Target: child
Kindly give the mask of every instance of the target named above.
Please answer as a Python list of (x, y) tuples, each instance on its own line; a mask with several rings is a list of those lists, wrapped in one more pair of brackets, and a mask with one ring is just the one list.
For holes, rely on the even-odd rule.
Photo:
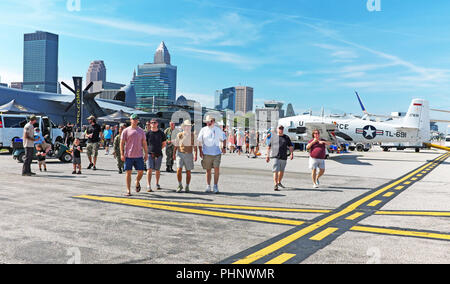
[[(79, 138), (76, 138), (74, 141), (72, 148), (73, 171), (72, 174), (81, 174), (81, 154), (83, 151), (81, 145), (80, 147), (80, 142)], [(76, 170), (78, 167), (78, 173)]]
[(36, 147), (37, 152), (36, 154), (38, 161), (39, 169), (42, 173), (42, 166), (44, 166), (44, 170), (45, 172), (47, 171), (46, 164), (45, 159), (46, 161), (46, 152), (43, 148), (42, 144), (37, 144)]

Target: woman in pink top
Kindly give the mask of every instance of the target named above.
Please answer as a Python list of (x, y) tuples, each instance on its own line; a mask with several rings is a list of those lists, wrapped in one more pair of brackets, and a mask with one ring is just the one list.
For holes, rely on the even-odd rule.
[[(320, 138), (320, 133), (318, 129), (314, 129), (312, 134), (314, 138), (308, 142), (307, 149), (309, 152), (310, 150), (309, 167), (312, 171), (312, 179), (314, 188), (319, 188), (319, 178), (323, 175), (325, 171), (325, 167), (326, 147), (332, 144), (332, 143)], [(317, 175), (317, 169), (319, 169), (319, 173)]]

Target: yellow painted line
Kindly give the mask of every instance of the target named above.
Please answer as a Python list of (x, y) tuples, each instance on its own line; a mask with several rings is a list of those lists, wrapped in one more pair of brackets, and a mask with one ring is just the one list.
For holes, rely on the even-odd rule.
[(395, 186), (407, 180), (430, 165), (433, 162), (429, 162), (415, 171), (404, 177), (362, 198), (351, 204), (342, 210), (329, 216), (322, 219), (317, 222), (310, 225), (278, 241), (251, 254), (233, 263), (236, 264), (249, 264), (254, 262), (263, 257), (295, 241), (305, 235), (324, 226), (325, 225), (334, 220), (353, 211), (360, 206), (365, 203), (381, 194)]
[(203, 215), (209, 216), (229, 218), (242, 220), (263, 222), (270, 223), (298, 226), (303, 224), (303, 221), (290, 220), (279, 218), (274, 218), (230, 213), (196, 209), (177, 207), (162, 205), (150, 204), (144, 200), (136, 199), (123, 198), (111, 197), (102, 197), (96, 196), (83, 195), (79, 196), (75, 196), (75, 198), (107, 202), (111, 203), (120, 204), (130, 205), (148, 208), (165, 210), (183, 213), (187, 213)]
[(310, 240), (320, 241), (322, 240), (331, 234), (338, 230), (338, 228), (336, 228), (330, 227), (326, 229), (317, 234), (310, 238)]
[(411, 181), (405, 181), (404, 184), (407, 185), (411, 184)]
[(421, 216), (435, 216), (446, 217), (450, 217), (450, 212), (441, 212), (423, 211), (378, 211), (374, 214), (379, 215), (402, 215)]
[(276, 211), (283, 212), (304, 213), (330, 213), (332, 210), (312, 209), (285, 208), (279, 208), (256, 206), (250, 206), (228, 205), (216, 204), (200, 203), (184, 202), (166, 201), (143, 199), (132, 199), (135, 200), (140, 200), (152, 204), (157, 204), (178, 206), (197, 207), (211, 208), (232, 209), (248, 210), (263, 211)]
[(445, 240), (450, 240), (450, 234), (432, 233), (416, 231), (404, 230), (391, 229), (362, 226), (355, 226), (350, 229), (352, 231), (366, 232), (393, 235), (406, 236), (419, 237), (436, 239)]
[(355, 213), (345, 219), (349, 220), (354, 220), (365, 214), (366, 213), (359, 212), (357, 212)]
[(284, 263), (295, 256), (295, 254), (284, 253), (279, 256), (278, 256), (267, 262), (264, 264), (282, 264)]
[(424, 175), (422, 174), (417, 174), (416, 176), (420, 177)]
[(393, 189), (397, 190), (400, 190), (404, 188), (404, 186), (398, 186)]
[(389, 197), (393, 195), (395, 193), (393, 192), (389, 192), (385, 194), (384, 193), (383, 197)]
[(373, 207), (377, 205), (383, 201), (380, 200), (376, 200), (368, 204), (369, 207)]
[(410, 179), (414, 181), (415, 181), (419, 179), (414, 177), (412, 178)]

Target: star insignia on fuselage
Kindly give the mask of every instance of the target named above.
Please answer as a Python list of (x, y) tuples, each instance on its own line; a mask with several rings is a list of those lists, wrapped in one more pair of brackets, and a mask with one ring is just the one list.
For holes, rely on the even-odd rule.
[(377, 134), (377, 129), (374, 127), (370, 125), (368, 125), (363, 128), (363, 137), (370, 140), (375, 138)]

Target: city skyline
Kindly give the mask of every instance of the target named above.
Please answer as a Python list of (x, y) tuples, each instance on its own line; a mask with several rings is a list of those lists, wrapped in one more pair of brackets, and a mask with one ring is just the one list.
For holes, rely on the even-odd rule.
[[(450, 78), (450, 58), (447, 53), (449, 20), (439, 12), (450, 7), (450, 3), (439, 1), (433, 5), (411, 0), (408, 5), (381, 0), (381, 11), (368, 11), (366, 1), (351, 0), (341, 4), (334, 1), (285, 1), (282, 5), (272, 6), (269, 1), (243, 3), (238, 1), (167, 1), (163, 4), (132, 1), (128, 6), (118, 1), (81, 1), (80, 11), (68, 11), (65, 1), (35, 1), (21, 2), (4, 0), (0, 6), (9, 12), (0, 22), (5, 32), (0, 37), (5, 42), (12, 43), (1, 47), (1, 54), (7, 54), (0, 62), (0, 73), (3, 82), (20, 82), (21, 35), (38, 30), (45, 30), (60, 35), (60, 81), (70, 80), (71, 76), (85, 74), (86, 66), (99, 57), (107, 63), (111, 81), (125, 83), (130, 81), (136, 65), (151, 61), (155, 47), (163, 40), (171, 47), (172, 58), (179, 68), (177, 94), (197, 100), (207, 106), (214, 106), (214, 91), (221, 87), (240, 84), (256, 88), (254, 106), (261, 106), (265, 100), (275, 99), (293, 104), (296, 114), (311, 109), (318, 113), (323, 106), (328, 113), (362, 113), (353, 92), (358, 90), (370, 112), (386, 114), (396, 111), (405, 111), (410, 100), (417, 97), (429, 100), (432, 107), (450, 109), (450, 92), (447, 88)], [(152, 6), (152, 17), (147, 17), (145, 11)], [(20, 15), (21, 22), (14, 21)], [(435, 118), (443, 117), (436, 113)]]

